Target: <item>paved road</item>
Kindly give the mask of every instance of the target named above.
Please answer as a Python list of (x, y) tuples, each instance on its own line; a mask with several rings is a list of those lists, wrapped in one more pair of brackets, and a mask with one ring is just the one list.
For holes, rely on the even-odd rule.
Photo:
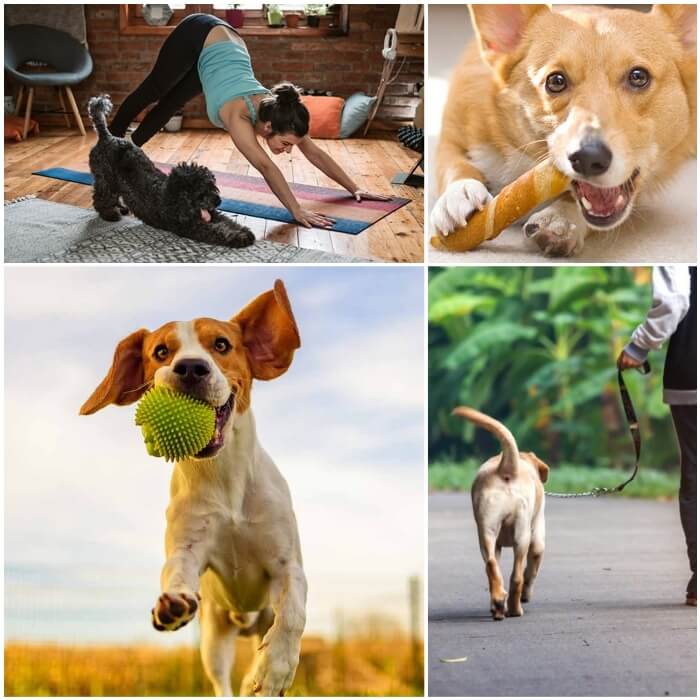
[[(696, 696), (696, 610), (684, 605), (687, 565), (676, 504), (622, 499), (547, 500), (547, 548), (532, 600), (525, 607), (525, 616), (497, 622), (491, 621), (486, 580), (467, 494), (432, 494), (429, 499), (429, 694), (435, 696)], [(503, 549), (502, 564), (508, 578), (512, 561), (512, 550)], [(466, 663), (442, 663), (440, 659), (467, 656)]]

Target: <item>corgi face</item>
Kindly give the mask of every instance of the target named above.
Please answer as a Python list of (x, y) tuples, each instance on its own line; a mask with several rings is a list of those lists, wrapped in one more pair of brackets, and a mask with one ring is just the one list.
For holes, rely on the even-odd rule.
[(560, 6), (556, 13), (544, 5), (517, 6), (495, 5), (474, 5), (470, 8), (484, 59), (492, 67), (505, 99), (516, 108), (509, 119), (510, 134), (522, 135), (522, 145), (539, 140), (544, 145), (536, 156), (549, 155), (560, 170), (572, 178), (572, 191), (590, 228), (609, 229), (627, 220), (644, 188), (661, 185), (674, 167), (694, 149), (695, 119), (695, 39), (696, 11), (694, 5), (656, 6), (650, 14), (627, 10)]

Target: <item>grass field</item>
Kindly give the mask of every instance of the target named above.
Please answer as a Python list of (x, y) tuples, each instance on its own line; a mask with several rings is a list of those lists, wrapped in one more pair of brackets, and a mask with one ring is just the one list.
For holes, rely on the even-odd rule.
[[(214, 694), (204, 674), (197, 649), (183, 646), (172, 649), (144, 646), (67, 646), (10, 642), (5, 645), (5, 675), (4, 688), (6, 696), (200, 696)], [(371, 637), (332, 642), (310, 636), (303, 640), (300, 664), (289, 696), (423, 696), (423, 668), (422, 643), (415, 645), (405, 634), (390, 637)], [(238, 691), (240, 680), (251, 659), (252, 651), (250, 640), (238, 639), (233, 690)]]
[[(550, 470), (546, 487), (548, 491), (569, 493), (587, 491), (594, 487), (615, 487), (631, 473), (631, 466), (629, 472), (615, 469), (569, 465), (561, 465)], [(634, 480), (619, 494), (628, 497), (662, 499), (676, 497), (678, 490), (680, 476), (676, 473), (670, 473), (652, 469), (643, 466)], [(463, 491), (469, 490), (479, 465), (476, 460), (466, 460), (462, 463), (446, 462), (435, 462), (429, 466), (429, 485), (432, 490)]]

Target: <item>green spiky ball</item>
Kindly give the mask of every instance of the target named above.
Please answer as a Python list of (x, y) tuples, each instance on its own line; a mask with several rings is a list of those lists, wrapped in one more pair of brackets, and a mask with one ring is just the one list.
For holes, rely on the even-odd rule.
[(185, 394), (179, 393), (164, 387), (154, 387), (144, 394), (137, 407), (135, 417), (136, 425), (141, 426), (148, 454), (157, 457), (163, 457), (168, 461), (177, 461), (197, 454), (209, 443), (215, 432), (215, 410), (208, 404)]

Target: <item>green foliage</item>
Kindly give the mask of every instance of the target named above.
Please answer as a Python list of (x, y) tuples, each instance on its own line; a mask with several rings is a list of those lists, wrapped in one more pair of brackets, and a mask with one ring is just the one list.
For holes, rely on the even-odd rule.
[[(493, 436), (450, 414), (454, 407), (461, 404), (475, 407), (505, 423), (515, 435), (521, 449), (534, 451), (555, 469), (563, 463), (603, 468), (632, 468), (633, 448), (618, 395), (615, 361), (635, 327), (645, 318), (651, 300), (649, 268), (564, 267), (431, 268), (429, 279), (429, 446), (431, 462), (471, 459), (479, 463), (499, 450)], [(645, 378), (631, 370), (624, 375), (640, 420), (643, 445), (642, 464), (668, 471), (678, 464), (676, 442), (668, 408), (661, 403), (664, 350), (651, 353), (652, 374)], [(443, 475), (449, 485), (449, 469)]]
[[(560, 464), (556, 469), (552, 469), (545, 487), (547, 491), (562, 493), (579, 493), (588, 491), (595, 487), (601, 488), (614, 488), (624, 479), (620, 470), (600, 467), (586, 467), (568, 464)], [(675, 498), (678, 491), (680, 475), (677, 471), (670, 473), (646, 467), (641, 470), (636, 478), (619, 495), (612, 495), (607, 497), (630, 497), (664, 499)], [(429, 485), (432, 490), (465, 491), (470, 490), (472, 482), (480, 464), (477, 459), (467, 459), (464, 463), (440, 462), (432, 464), (429, 473)]]

